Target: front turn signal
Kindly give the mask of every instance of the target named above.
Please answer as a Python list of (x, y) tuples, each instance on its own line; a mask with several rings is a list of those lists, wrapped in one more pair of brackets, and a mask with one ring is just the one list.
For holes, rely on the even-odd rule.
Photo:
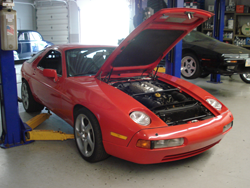
[(151, 142), (148, 140), (138, 140), (136, 146), (142, 148), (146, 149), (150, 149), (151, 147)]

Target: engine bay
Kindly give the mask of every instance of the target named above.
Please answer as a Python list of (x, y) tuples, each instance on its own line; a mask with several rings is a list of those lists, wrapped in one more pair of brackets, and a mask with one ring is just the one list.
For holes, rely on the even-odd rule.
[(182, 91), (178, 88), (176, 88), (162, 81), (149, 79), (133, 80), (128, 79), (123, 81), (111, 82), (109, 84), (131, 96), (145, 106), (163, 120), (167, 125), (171, 126), (200, 121), (211, 118), (215, 116), (200, 102), (195, 99)]

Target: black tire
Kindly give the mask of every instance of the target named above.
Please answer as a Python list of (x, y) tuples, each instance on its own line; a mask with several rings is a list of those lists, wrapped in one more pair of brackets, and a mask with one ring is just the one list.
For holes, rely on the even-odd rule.
[(26, 112), (37, 112), (41, 111), (44, 107), (43, 105), (35, 101), (31, 92), (28, 82), (25, 80), (22, 81), (21, 92), (23, 106)]
[(200, 78), (205, 78), (209, 76), (211, 74), (209, 73), (201, 73), (200, 76)]
[(181, 74), (184, 78), (189, 79), (193, 79), (197, 78), (201, 75), (200, 64), (197, 58), (194, 54), (190, 53), (185, 53), (187, 54), (183, 54), (181, 62)]
[(106, 152), (103, 145), (102, 139), (102, 135), (100, 127), (98, 121), (94, 115), (88, 110), (84, 108), (80, 108), (82, 109), (78, 110), (75, 116), (75, 123), (74, 127), (75, 131), (74, 130), (76, 145), (82, 157), (82, 158), (91, 163), (100, 161), (105, 159), (109, 156)]
[(250, 73), (246, 73), (244, 74), (240, 74), (240, 78), (241, 78), (243, 82), (244, 80), (244, 82), (249, 84), (250, 82)]

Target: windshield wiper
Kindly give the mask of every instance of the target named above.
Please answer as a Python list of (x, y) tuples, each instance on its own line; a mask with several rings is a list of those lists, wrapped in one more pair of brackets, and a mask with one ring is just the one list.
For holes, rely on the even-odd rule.
[(76, 76), (81, 76), (90, 75), (94, 75), (98, 72), (94, 71), (92, 71), (85, 73), (81, 73), (73, 75), (73, 77)]

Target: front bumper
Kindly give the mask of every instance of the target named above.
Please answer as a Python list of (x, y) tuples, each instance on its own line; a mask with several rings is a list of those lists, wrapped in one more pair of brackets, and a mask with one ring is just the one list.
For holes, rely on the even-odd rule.
[(248, 63), (246, 63), (246, 59), (240, 59), (242, 60), (236, 59), (237, 60), (234, 60), (238, 62), (232, 63), (227, 62), (227, 60), (222, 60), (221, 62), (217, 64), (211, 63), (211, 65), (210, 66), (207, 62), (203, 64), (205, 65), (204, 68), (206, 72), (207, 72), (224, 75), (231, 75), (237, 73), (237, 74), (250, 73), (250, 67)]
[[(206, 120), (200, 122), (182, 125), (165, 127), (161, 128), (145, 129), (140, 131), (136, 133), (130, 142), (127, 147), (122, 147), (118, 145), (110, 143), (104, 141), (104, 146), (107, 153), (114, 156), (136, 163), (143, 164), (149, 164), (167, 162), (187, 158), (201, 153), (207, 150), (212, 147), (216, 144), (220, 142), (223, 137), (231, 128), (227, 131), (223, 133), (223, 127), (233, 121), (233, 117), (229, 111), (222, 115)], [(182, 136), (185, 140), (184, 144), (181, 146), (167, 148), (153, 149), (145, 149), (136, 147), (136, 144), (139, 139), (152, 140), (161, 140), (166, 139), (181, 138)]]

